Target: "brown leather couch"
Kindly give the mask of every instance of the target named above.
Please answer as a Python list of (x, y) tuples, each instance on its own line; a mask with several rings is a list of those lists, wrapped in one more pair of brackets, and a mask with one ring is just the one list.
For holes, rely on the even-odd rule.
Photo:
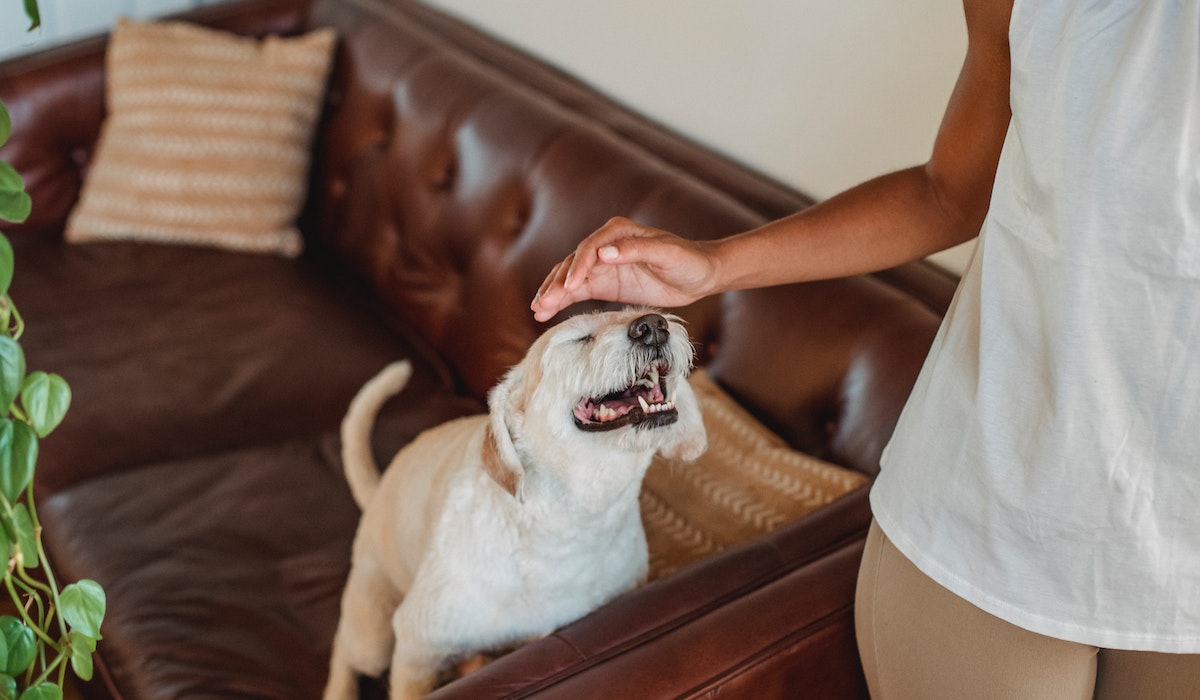
[[(406, 355), (416, 361), (414, 384), (376, 429), (381, 459), (429, 425), (483, 408), (484, 393), (540, 331), (527, 306), (544, 274), (590, 231), (618, 213), (701, 240), (736, 232), (810, 205), (809, 199), (682, 138), (604, 98), (582, 83), (423, 5), (395, 0), (242, 0), (195, 10), (188, 18), (252, 35), (336, 26), (341, 42), (316, 143), (310, 194), (302, 220), (308, 251), (298, 260), (188, 248), (130, 244), (65, 245), (60, 231), (87, 171), (103, 115), (103, 37), (0, 63), (0, 95), (13, 113), (17, 133), (0, 154), (24, 174), (36, 206), (27, 224), (7, 228), (16, 250), (18, 275), (11, 291), (29, 324), (24, 343), (31, 367), (64, 374), (76, 395), (66, 422), (42, 446), (37, 485), (47, 543), (60, 577), (99, 579), (110, 596), (97, 680), (84, 688), (87, 696), (123, 698), (245, 697), (293, 700), (319, 696), (357, 513), (340, 473), (335, 429), (352, 394), (384, 364)], [(659, 580), (435, 693), (438, 698), (864, 697), (852, 626), (853, 587), (869, 515), (865, 487), (769, 534)], [(871, 476), (954, 288), (955, 279), (920, 262), (871, 276), (726, 294), (682, 309), (708, 372), (748, 409), (797, 448)]]

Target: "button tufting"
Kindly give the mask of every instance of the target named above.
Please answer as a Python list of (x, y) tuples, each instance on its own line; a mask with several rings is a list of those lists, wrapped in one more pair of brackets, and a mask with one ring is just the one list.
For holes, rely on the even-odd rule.
[(81, 169), (85, 169), (89, 163), (91, 158), (91, 150), (83, 146), (78, 146), (71, 149), (69, 153), (69, 157), (72, 163), (77, 167)]
[(519, 237), (529, 225), (532, 211), (532, 203), (528, 197), (522, 196), (516, 200), (510, 211), (510, 217), (508, 229), (511, 233), (511, 237), (515, 239)]
[(457, 179), (458, 173), (458, 163), (457, 159), (452, 152), (448, 152), (442, 157), (442, 161), (433, 170), (433, 174), (430, 180), (431, 187), (439, 191), (447, 191), (453, 189)]
[(327, 193), (332, 200), (337, 200), (344, 196), (347, 188), (347, 184), (344, 177), (338, 177), (328, 181), (326, 188)]

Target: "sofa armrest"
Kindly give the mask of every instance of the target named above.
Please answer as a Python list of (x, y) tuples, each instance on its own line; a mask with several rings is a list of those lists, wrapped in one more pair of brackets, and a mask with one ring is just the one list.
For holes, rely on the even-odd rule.
[(0, 98), (10, 111), (13, 123), (12, 138), (0, 151), (0, 157), (20, 172), (35, 204), (25, 224), (5, 226), (10, 231), (29, 230), (58, 234), (62, 229), (67, 215), (78, 197), (86, 166), (91, 157), (104, 115), (103, 88), (104, 38), (92, 38), (53, 49), (0, 62)]
[(853, 593), (869, 515), (866, 485), (793, 524), (687, 568), (619, 598), (600, 610), (441, 689), (430, 697), (438, 700), (519, 697), (557, 698), (676, 697), (749, 683), (756, 698), (794, 697), (801, 678), (810, 697), (867, 697), (853, 637)]

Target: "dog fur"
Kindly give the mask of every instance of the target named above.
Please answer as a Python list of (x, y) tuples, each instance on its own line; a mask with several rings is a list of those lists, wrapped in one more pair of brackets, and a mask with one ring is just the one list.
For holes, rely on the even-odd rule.
[(693, 349), (679, 319), (640, 309), (575, 316), (547, 331), (489, 394), (489, 415), (460, 418), (425, 432), (396, 455), (381, 479), (369, 449), (371, 425), (382, 404), (404, 387), (411, 370), (407, 362), (392, 364), (366, 385), (352, 403), (342, 427), (344, 466), (353, 494), (364, 511), (353, 546), (352, 561), (332, 656), (326, 700), (357, 698), (357, 674), (379, 676), (389, 668), (392, 699), (416, 698), (432, 689), (439, 672), (471, 655), (536, 639), (588, 613), (645, 578), (648, 554), (637, 501), (642, 479), (655, 453), (692, 461), (706, 449), (706, 437), (697, 401), (686, 379), (693, 360)]

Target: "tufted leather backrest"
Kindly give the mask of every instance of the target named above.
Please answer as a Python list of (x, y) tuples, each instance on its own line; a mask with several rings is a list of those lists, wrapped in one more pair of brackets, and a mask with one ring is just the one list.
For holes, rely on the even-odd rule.
[[(317, 235), (364, 271), (380, 295), (445, 357), (469, 392), (481, 397), (506, 368), (517, 362), (540, 330), (527, 307), (544, 275), (585, 236), (616, 214), (700, 240), (743, 231), (809, 202), (662, 131), (499, 44), (470, 39), (460, 25), (421, 6), (377, 0), (326, 0), (316, 3), (311, 22), (336, 26), (343, 40), (330, 92), (330, 108), (320, 141), (316, 196), (320, 220)], [(922, 299), (878, 278), (859, 278), (722, 295), (677, 311), (687, 320), (702, 363), (735, 395), (798, 447), (872, 473), (940, 318)]]
[[(700, 240), (738, 232), (807, 206), (812, 200), (681, 138), (607, 99), (577, 81), (426, 6), (400, 0), (253, 0), (204, 7), (186, 17), (249, 34), (300, 32), (314, 26), (335, 26), (342, 40), (316, 145), (310, 199), (304, 219), (310, 262), (348, 267), (365, 277), (402, 323), (418, 331), (445, 360), (464, 390), (480, 398), (542, 330), (527, 307), (544, 275), (586, 235), (616, 214)], [(914, 264), (871, 276), (726, 294), (677, 311), (688, 321), (700, 361), (725, 388), (796, 447), (872, 474), (954, 288), (954, 280), (926, 265)], [(49, 235), (60, 231), (85, 175), (103, 115), (102, 37), (4, 64), (20, 79), (8, 79), (0, 66), (0, 92), (23, 134), (3, 154), (24, 174), (37, 206), (29, 222), (15, 230)]]
[[(322, 235), (366, 270), (379, 292), (449, 360), (470, 392), (482, 396), (504, 369), (518, 361), (540, 329), (527, 307), (544, 274), (584, 236), (615, 214), (622, 214), (696, 238), (725, 234), (761, 223), (761, 218), (727, 196), (646, 152), (596, 121), (584, 118), (481, 62), (381, 2), (319, 4), (315, 21), (322, 22), (326, 9), (345, 39), (331, 97), (333, 104), (321, 146)], [(710, 335), (713, 313), (685, 312), (696, 336)]]

